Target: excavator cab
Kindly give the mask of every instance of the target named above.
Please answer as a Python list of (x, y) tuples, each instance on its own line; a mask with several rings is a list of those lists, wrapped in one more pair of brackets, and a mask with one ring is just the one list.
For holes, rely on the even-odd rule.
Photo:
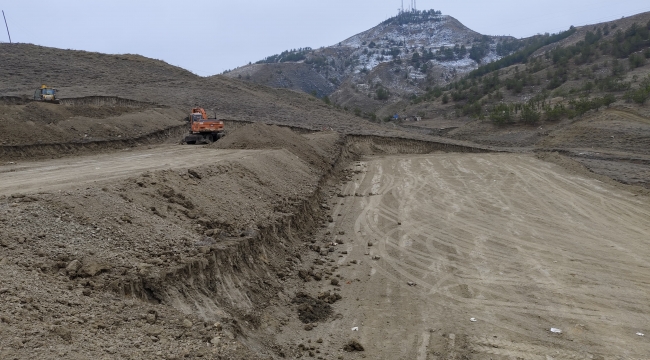
[(55, 103), (59, 103), (59, 100), (58, 100), (56, 95), (57, 89), (51, 88), (46, 85), (42, 85), (41, 88), (37, 89), (34, 94), (34, 100), (41, 101), (43, 101)]

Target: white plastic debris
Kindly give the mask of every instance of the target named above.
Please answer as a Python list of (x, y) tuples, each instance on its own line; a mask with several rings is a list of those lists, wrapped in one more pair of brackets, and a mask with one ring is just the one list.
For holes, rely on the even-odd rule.
[(354, 331), (358, 331), (360, 329), (358, 327), (354, 327), (350, 330)]
[(552, 328), (549, 330), (553, 333), (562, 333), (562, 330), (557, 328)]
[(473, 322), (477, 322), (477, 319), (475, 318), (470, 318), (470, 321)]
[(413, 282), (409, 281), (408, 283), (407, 281), (407, 285), (412, 286), (416, 286), (417, 284)]
[(639, 332), (637, 332), (636, 335), (639, 336), (643, 336), (646, 334)]

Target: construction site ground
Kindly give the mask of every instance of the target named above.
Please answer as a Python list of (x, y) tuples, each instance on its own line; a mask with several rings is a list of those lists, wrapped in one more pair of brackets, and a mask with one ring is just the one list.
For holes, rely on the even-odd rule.
[(403, 139), (349, 136), (330, 131), (297, 133), (281, 127), (253, 124), (236, 129), (212, 146), (183, 146), (171, 141), (55, 159), (5, 161), (0, 173), (0, 359), (164, 358), (265, 359), (296, 358), (347, 359), (644, 359), (650, 350), (647, 338), (650, 308), (646, 283), (650, 280), (648, 240), (650, 209), (646, 190), (593, 174), (577, 162), (558, 154), (511, 153)]
[(27, 194), (31, 193), (54, 192), (67, 189), (109, 183), (148, 171), (158, 171), (209, 165), (222, 161), (236, 160), (252, 156), (261, 150), (222, 150), (183, 146), (169, 145), (149, 146), (144, 149), (134, 148), (128, 148), (112, 153), (96, 155), (85, 155), (73, 158), (69, 157), (47, 161), (13, 162), (1, 168), (2, 180), (0, 187), (0, 195)]
[(334, 260), (332, 273), (339, 285), (333, 286), (330, 281), (306, 283), (310, 293), (336, 292), (343, 298), (335, 304), (336, 318), (305, 333), (299, 323), (284, 332), (286, 341), (297, 338), (304, 344), (322, 339), (321, 352), (338, 348), (348, 339), (356, 339), (365, 349), (365, 357), (375, 359), (641, 359), (650, 354), (650, 345), (642, 334), (647, 333), (648, 307), (646, 285), (649, 266), (647, 240), (650, 212), (647, 199), (586, 177), (571, 175), (562, 168), (527, 155), (497, 154), (437, 154), (374, 156), (352, 164), (350, 177), (330, 203), (333, 222), (327, 228), (326, 241), (339, 243), (327, 258)]

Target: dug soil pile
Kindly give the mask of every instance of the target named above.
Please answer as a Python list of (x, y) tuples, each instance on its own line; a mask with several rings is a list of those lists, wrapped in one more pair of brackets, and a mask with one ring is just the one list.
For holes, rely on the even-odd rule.
[(40, 144), (84, 142), (134, 138), (160, 130), (184, 124), (185, 113), (179, 110), (161, 107), (148, 107), (134, 108), (115, 106), (70, 106), (48, 103), (31, 102), (21, 105), (0, 104), (0, 145), (5, 146), (18, 146)]
[[(303, 233), (322, 221), (320, 203), (315, 197), (328, 165), (335, 158), (325, 159), (317, 154), (335, 149), (340, 138), (336, 134), (328, 133), (305, 138), (275, 127), (264, 129), (268, 138), (280, 140), (265, 143), (266, 151), (252, 151), (239, 159), (219, 160), (224, 150), (214, 150), (214, 157), (204, 153), (205, 164), (201, 166), (152, 171), (124, 179), (100, 181), (94, 184), (70, 182), (68, 188), (25, 195), (0, 196), (0, 320), (0, 358), (80, 359), (102, 357), (141, 359), (159, 358), (170, 359), (205, 357), (212, 358), (255, 359), (280, 354), (284, 348), (272, 346), (272, 337), (258, 331), (263, 310), (280, 299), (292, 297), (281, 280), (292, 273), (295, 265), (285, 261), (301, 257), (296, 251)], [(298, 149), (308, 161), (301, 160), (282, 146)], [(257, 349), (256, 354), (250, 353), (249, 348)]]
[[(219, 141), (210, 146), (219, 149), (286, 149), (304, 161), (317, 168), (325, 170), (329, 167), (330, 169), (333, 160), (332, 141), (340, 136), (333, 132), (319, 133), (310, 139), (300, 135), (288, 128), (274, 125), (268, 125), (261, 123), (254, 123), (235, 130)], [(325, 144), (320, 140), (325, 139)]]
[(18, 98), (0, 98), (0, 160), (10, 162), (56, 157), (73, 154), (105, 152), (110, 149), (122, 149), (142, 145), (149, 145), (167, 142), (179, 142), (187, 127), (185, 111), (157, 105), (116, 98), (91, 97), (93, 98), (71, 99), (61, 104), (35, 102), (27, 100), (11, 101)]

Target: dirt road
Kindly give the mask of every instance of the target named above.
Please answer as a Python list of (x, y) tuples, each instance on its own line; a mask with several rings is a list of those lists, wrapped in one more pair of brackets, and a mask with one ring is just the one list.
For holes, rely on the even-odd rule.
[(205, 165), (206, 163), (244, 158), (260, 151), (257, 150), (219, 150), (196, 146), (166, 145), (143, 150), (126, 150), (121, 152), (34, 162), (29, 162), (0, 166), (0, 195), (7, 195), (19, 193), (50, 192), (68, 188), (80, 187), (84, 185), (123, 178), (147, 171)]
[[(650, 206), (639, 198), (594, 180), (569, 175), (557, 166), (523, 155), (486, 154), (482, 155), (440, 154), (375, 158), (354, 165), (359, 174), (341, 190), (347, 197), (335, 199), (331, 229), (345, 243), (337, 247), (342, 299), (334, 308), (344, 316), (316, 329), (315, 337), (346, 339), (355, 338), (365, 347), (365, 357), (375, 359), (597, 359), (613, 358), (640, 359), (650, 354), (650, 248), (648, 244)], [(333, 290), (329, 283), (314, 290)], [(551, 328), (558, 328), (562, 333), (552, 333)]]

